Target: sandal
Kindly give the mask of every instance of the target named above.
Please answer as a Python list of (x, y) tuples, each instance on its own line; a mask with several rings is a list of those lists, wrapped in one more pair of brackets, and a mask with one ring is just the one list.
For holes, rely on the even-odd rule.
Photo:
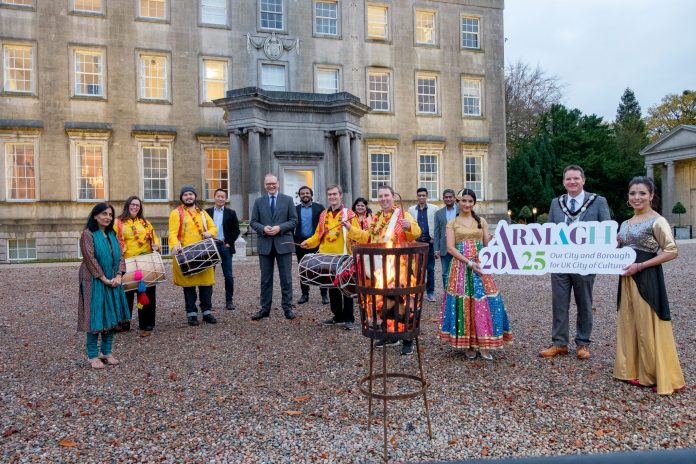
[(477, 354), (477, 352), (473, 349), (466, 349), (465, 354), (468, 359), (472, 360), (476, 358)]
[(489, 350), (480, 350), (479, 353), (482, 359), (489, 360), (487, 361), (492, 361), (493, 359), (493, 357)]
[(92, 369), (103, 369), (106, 367), (100, 358), (88, 358), (88, 363)]
[(111, 354), (108, 355), (100, 355), (99, 358), (101, 360), (107, 364), (110, 365), (117, 365), (121, 362)]
[(646, 388), (653, 388), (656, 386), (654, 385), (642, 385), (638, 379), (629, 379), (631, 380), (627, 380), (627, 383), (634, 386)]

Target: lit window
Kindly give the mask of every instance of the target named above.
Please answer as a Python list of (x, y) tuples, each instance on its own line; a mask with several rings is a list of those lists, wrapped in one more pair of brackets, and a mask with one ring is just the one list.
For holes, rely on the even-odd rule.
[(275, 64), (263, 63), (261, 66), (261, 88), (268, 90), (279, 91), (286, 91), (286, 77), (285, 66)]
[(227, 89), (227, 71), (228, 63), (226, 60), (204, 59), (203, 62), (203, 88), (204, 101), (209, 102), (213, 100), (225, 97), (225, 92)]
[(428, 191), (428, 200), (437, 200), (439, 189), (438, 174), (439, 176), (438, 162), (440, 150), (438, 150), (423, 148), (418, 148), (418, 173), (419, 177), (417, 186), (426, 188)]
[(10, 142), (5, 144), (6, 165), (6, 169), (7, 200), (36, 200), (36, 178), (35, 167), (36, 163), (35, 152), (35, 143), (14, 143)]
[(77, 158), (77, 184), (78, 192), (77, 196), (78, 200), (105, 200), (104, 163), (103, 144), (80, 143), (76, 144)]
[(375, 111), (382, 111), (387, 112), (391, 110), (390, 99), (390, 72), (370, 72), (368, 75), (369, 106)]
[(417, 44), (432, 45), (436, 44), (435, 31), (435, 11), (427, 11), (417, 10), (415, 13), (415, 40)]
[(465, 116), (481, 116), (481, 79), (462, 79), (462, 92), (463, 114)]
[(381, 185), (392, 185), (392, 156), (394, 152), (394, 148), (384, 147), (369, 147), (368, 149), (370, 157), (370, 200), (378, 200), (378, 190)]
[(201, 22), (204, 24), (227, 25), (227, 0), (201, 0)]
[(166, 56), (141, 54), (139, 66), (140, 86), (140, 98), (148, 100), (169, 100), (169, 95), (168, 75), (169, 71), (168, 60)]
[(10, 239), (8, 242), (8, 255), (9, 261), (24, 261), (37, 259), (36, 243), (35, 239)]
[(34, 64), (33, 47), (30, 45), (3, 45), (3, 58), (4, 92), (29, 93), (33, 93), (35, 88), (34, 77)]
[(465, 187), (474, 191), (478, 200), (483, 199), (483, 158), (486, 153), (486, 149), (476, 148), (463, 148), (464, 168), (464, 173)]
[(204, 191), (204, 198), (207, 200), (214, 198), (214, 194), (217, 189), (223, 189), (229, 192), (228, 163), (228, 149), (219, 147), (204, 147), (204, 153), (206, 166), (205, 168)]
[(139, 0), (139, 16), (143, 18), (166, 19), (166, 0)]
[(73, 0), (73, 10), (76, 11), (92, 13), (102, 13), (103, 11), (102, 0)]
[(379, 5), (367, 5), (367, 36), (369, 39), (382, 40), (388, 40), (388, 7)]
[(283, 0), (260, 0), (260, 14), (261, 28), (276, 30), (284, 30), (283, 21)]
[(168, 147), (144, 145), (141, 149), (142, 150), (143, 172), (143, 200), (167, 200), (169, 188), (168, 161)]
[(338, 35), (338, 3), (335, 1), (315, 1), (315, 33), (334, 36)]
[(461, 21), (461, 44), (462, 48), (476, 49), (480, 49), (480, 29), (479, 18), (462, 16)]
[(102, 51), (82, 50), (74, 50), (74, 67), (75, 71), (74, 78), (74, 94), (78, 96), (93, 96), (104, 97), (104, 55)]
[(339, 78), (339, 70), (335, 68), (317, 68), (316, 75), (316, 92), (324, 94), (332, 94), (338, 92), (340, 83)]
[(422, 114), (434, 115), (438, 113), (437, 102), (438, 98), (437, 93), (437, 76), (426, 74), (419, 74), (416, 76), (417, 98), (417, 113)]

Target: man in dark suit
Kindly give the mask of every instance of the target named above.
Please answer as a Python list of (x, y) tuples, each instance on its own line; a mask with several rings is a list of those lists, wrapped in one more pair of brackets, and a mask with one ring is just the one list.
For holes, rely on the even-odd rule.
[(267, 174), (264, 179), (264, 184), (267, 194), (256, 199), (253, 206), (250, 225), (257, 234), (258, 238), (257, 245), (261, 275), (261, 282), (260, 293), (261, 307), (259, 311), (252, 316), (252, 320), (258, 320), (269, 316), (272, 302), (274, 264), (277, 262), (282, 294), (282, 308), (287, 319), (294, 319), (295, 315), (292, 309), (292, 270), (291, 259), (294, 248), (292, 233), (297, 224), (297, 214), (292, 198), (279, 192), (278, 178), (272, 174)]
[[(297, 244), (301, 243), (313, 235), (317, 227), (319, 218), (324, 208), (320, 203), (313, 202), (313, 192), (311, 188), (307, 186), (302, 186), (298, 191), (298, 195), (300, 199), (300, 204), (296, 205), (296, 210), (298, 219), (298, 223), (294, 233), (294, 242)], [(295, 251), (298, 263), (307, 254), (317, 252), (318, 248), (306, 249), (296, 246)], [(309, 302), (309, 286), (300, 282), (301, 292), (302, 294), (297, 304), (303, 304)], [(320, 292), (323, 304), (329, 304), (328, 288), (320, 288)]]
[[(595, 275), (563, 274), (551, 273), (553, 318), (552, 345), (538, 354), (542, 357), (547, 358), (568, 354), (569, 332), (569, 310), (571, 289), (574, 293), (577, 309), (576, 335), (575, 340), (577, 358), (587, 360), (590, 356), (589, 347), (593, 321), (592, 308), (592, 293)], [(567, 192), (552, 201), (547, 222), (557, 224), (562, 223), (571, 224), (577, 221), (603, 221), (611, 219), (607, 202), (604, 197), (584, 191), (585, 176), (582, 167), (575, 165), (570, 165), (564, 169), (563, 184)]]
[(443, 194), (444, 207), (440, 208), (435, 214), (434, 235), (434, 242), (435, 258), (441, 260), (442, 275), (443, 281), (443, 286), (446, 290), (449, 268), (452, 257), (447, 251), (446, 234), (446, 227), (447, 223), (455, 218), (458, 214), (458, 208), (455, 202), (455, 192), (451, 189), (444, 189)]
[(236, 309), (233, 301), (234, 291), (234, 284), (232, 268), (233, 256), (235, 252), (235, 242), (240, 234), (239, 222), (235, 211), (225, 206), (228, 197), (226, 190), (219, 188), (214, 193), (215, 206), (206, 209), (206, 211), (216, 224), (217, 232), (217, 248), (221, 258), (221, 267), (223, 272), (225, 283), (225, 294), (226, 310), (232, 310)]

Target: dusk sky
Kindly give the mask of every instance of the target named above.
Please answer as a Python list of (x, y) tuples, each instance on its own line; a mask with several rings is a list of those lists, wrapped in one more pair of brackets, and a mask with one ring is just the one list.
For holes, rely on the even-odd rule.
[(645, 115), (649, 107), (660, 102), (661, 98), (669, 93), (680, 93), (686, 89), (696, 90), (696, 1), (689, 0), (505, 0), (505, 64), (520, 60), (533, 66), (540, 65), (548, 74), (557, 76), (565, 85), (563, 103), (570, 108), (577, 108), (586, 114), (596, 114), (610, 121), (614, 120), (621, 95), (627, 86), (633, 89)]

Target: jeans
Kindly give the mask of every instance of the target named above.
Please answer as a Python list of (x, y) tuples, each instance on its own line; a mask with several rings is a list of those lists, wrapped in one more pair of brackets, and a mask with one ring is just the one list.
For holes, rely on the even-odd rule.
[(430, 242), (428, 252), (427, 267), (426, 284), (426, 293), (430, 294), (434, 293), (435, 287), (435, 262), (434, 247), (433, 243)]
[(452, 259), (452, 255), (448, 254), (445, 256), (440, 256), (441, 263), (442, 269), (443, 287), (446, 293), (446, 291), (448, 276), (450, 266)]
[[(101, 351), (101, 353), (106, 356), (111, 353), (114, 335), (113, 332), (103, 332), (99, 333), (86, 333), (86, 350), (88, 358), (92, 359), (97, 357)], [(98, 348), (98, 339), (101, 334), (101, 346)]]
[(232, 269), (233, 255), (231, 248), (226, 246), (223, 244), (219, 244), (217, 248), (221, 258), (221, 266), (224, 277), (225, 285), (225, 299), (226, 303), (233, 303), (234, 287), (234, 282)]
[[(200, 308), (203, 315), (211, 314), (212, 310), (212, 298), (213, 286), (198, 286), (198, 295), (200, 298)], [(186, 309), (187, 317), (196, 316), (198, 311), (196, 305), (197, 296), (196, 287), (183, 287)]]

